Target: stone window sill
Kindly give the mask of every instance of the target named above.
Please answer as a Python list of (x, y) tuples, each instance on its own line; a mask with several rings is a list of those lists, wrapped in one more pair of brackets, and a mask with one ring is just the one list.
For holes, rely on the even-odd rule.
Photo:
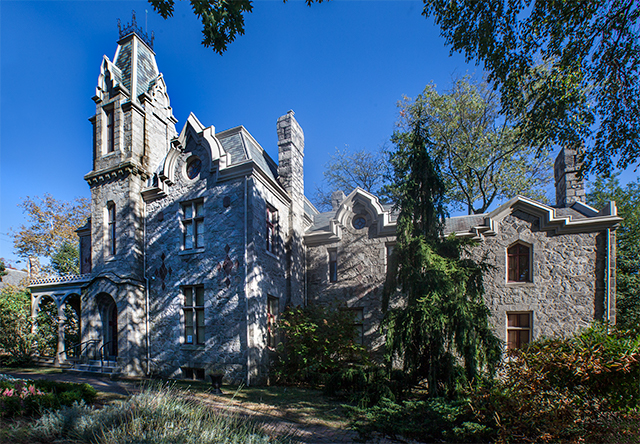
[(204, 247), (200, 248), (186, 250), (182, 250), (177, 254), (182, 255), (189, 255), (202, 253), (206, 250), (205, 249)]
[(270, 250), (265, 250), (266, 254), (269, 256), (270, 256), (275, 259), (279, 259), (279, 257), (275, 254), (269, 251)]
[(183, 343), (182, 346), (183, 350), (190, 351), (197, 351), (206, 349), (204, 344), (191, 344)]
[(534, 287), (536, 286), (535, 283), (531, 282), (506, 282), (506, 287), (526, 287), (524, 288), (530, 287)]

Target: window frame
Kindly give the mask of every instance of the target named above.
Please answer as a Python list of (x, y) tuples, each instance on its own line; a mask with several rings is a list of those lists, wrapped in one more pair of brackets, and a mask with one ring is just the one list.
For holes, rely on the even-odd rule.
[[(533, 283), (533, 269), (532, 265), (533, 261), (533, 246), (524, 242), (518, 241), (506, 248), (506, 281), (510, 284), (514, 284)], [(522, 267), (522, 262), (525, 257), (526, 259), (526, 274), (523, 278)], [(522, 251), (522, 248), (526, 249), (526, 253)]]
[(112, 257), (116, 255), (117, 237), (117, 231), (116, 227), (117, 221), (116, 205), (112, 200), (107, 203), (107, 251), (109, 256)]
[[(181, 203), (181, 215), (182, 239), (182, 251), (192, 251), (204, 249), (204, 200), (202, 199)], [(188, 213), (188, 209), (190, 212), (190, 217), (187, 217)]]
[(195, 345), (199, 346), (204, 345), (206, 340), (205, 335), (206, 322), (205, 321), (205, 294), (204, 285), (193, 285), (189, 286), (185, 286), (181, 288), (183, 301), (184, 329), (184, 344), (189, 345)]
[(328, 251), (329, 268), (329, 283), (333, 283), (338, 281), (338, 253), (336, 248), (326, 250)]
[(274, 255), (277, 255), (278, 233), (278, 212), (272, 205), (266, 204), (266, 230), (265, 234), (266, 238), (266, 251)]
[(349, 309), (353, 313), (354, 317), (354, 321), (353, 323), (356, 329), (357, 334), (355, 340), (356, 338), (356, 343), (360, 345), (364, 345), (364, 307), (354, 307)]
[(277, 329), (277, 324), (280, 312), (279, 298), (269, 295), (267, 297), (267, 348), (272, 351), (275, 351), (279, 342), (279, 339)]
[(115, 152), (115, 107), (104, 108), (105, 118), (105, 154)]
[[(533, 322), (533, 311), (513, 311), (511, 312), (506, 312), (506, 316), (505, 320), (506, 326), (506, 340), (505, 342), (507, 350), (514, 350), (519, 349), (532, 342)], [(510, 341), (510, 332), (519, 332), (515, 341)], [(527, 332), (527, 339), (523, 342), (520, 336), (521, 332)], [(526, 319), (527, 325), (520, 325), (522, 319)], [(510, 325), (512, 319), (515, 320), (511, 323), (515, 325)]]

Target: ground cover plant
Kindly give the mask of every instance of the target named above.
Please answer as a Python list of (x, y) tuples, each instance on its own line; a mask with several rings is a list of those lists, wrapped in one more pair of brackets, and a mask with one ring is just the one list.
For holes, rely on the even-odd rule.
[(93, 409), (82, 403), (77, 403), (43, 415), (33, 426), (32, 439), (48, 442), (60, 440), (68, 440), (78, 443), (88, 443), (113, 444), (126, 442), (162, 444), (167, 443), (209, 443), (232, 444), (276, 443), (284, 441), (261, 432), (252, 422), (240, 417), (229, 415), (200, 403), (186, 392), (169, 387), (148, 388), (124, 401), (116, 401), (100, 409)]

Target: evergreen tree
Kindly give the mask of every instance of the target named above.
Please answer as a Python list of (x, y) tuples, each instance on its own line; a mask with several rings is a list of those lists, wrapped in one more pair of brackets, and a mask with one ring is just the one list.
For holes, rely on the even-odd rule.
[[(445, 212), (445, 187), (437, 160), (431, 157), (432, 147), (425, 121), (425, 115), (418, 110), (410, 124), (411, 132), (395, 132), (392, 140), (397, 149), (389, 157), (394, 170), (392, 187), (400, 212), (397, 221), (397, 242), (390, 265), (385, 290), (384, 305), (386, 312), (384, 326), (386, 333), (388, 357), (390, 361), (397, 358), (402, 362), (404, 369), (417, 383), (426, 379), (430, 396), (436, 396), (453, 392), (458, 382), (476, 380), (480, 369), (486, 366), (493, 367), (499, 359), (501, 348), (500, 342), (491, 331), (488, 320), (489, 312), (483, 300), (483, 271), (485, 267), (465, 255), (465, 243), (443, 236)], [(389, 299), (400, 289), (402, 302), (389, 309)]]

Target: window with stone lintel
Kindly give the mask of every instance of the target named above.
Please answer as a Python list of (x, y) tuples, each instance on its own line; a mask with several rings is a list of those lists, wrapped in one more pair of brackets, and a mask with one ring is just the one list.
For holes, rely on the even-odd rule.
[(205, 337), (204, 332), (205, 328), (204, 313), (204, 286), (187, 286), (182, 288), (184, 300), (184, 308), (185, 344), (192, 344), (203, 345), (205, 341)]
[(532, 282), (531, 263), (531, 247), (519, 242), (514, 244), (507, 249), (507, 281), (511, 283), (528, 282)]

